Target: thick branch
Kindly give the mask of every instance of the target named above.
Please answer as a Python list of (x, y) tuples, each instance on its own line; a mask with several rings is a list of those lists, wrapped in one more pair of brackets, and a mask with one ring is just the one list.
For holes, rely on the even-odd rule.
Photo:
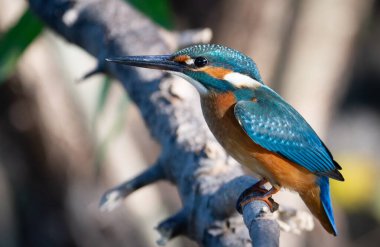
[(265, 202), (260, 201), (256, 201), (256, 203), (252, 203), (248, 205), (243, 208), (244, 221), (249, 230), (250, 235), (252, 240), (252, 246), (279, 246), (279, 239), (272, 237), (278, 235), (279, 231), (279, 226), (276, 221), (274, 221), (269, 212), (269, 209)]
[[(139, 187), (164, 177), (177, 185), (187, 215), (191, 215), (186, 222), (186, 231), (179, 231), (205, 246), (250, 246), (249, 234), (240, 216), (233, 211), (236, 198), (248, 185), (247, 178), (236, 178), (242, 174), (241, 169), (232, 162), (211, 135), (201, 116), (199, 102), (195, 92), (181, 80), (166, 76), (157, 71), (149, 71), (110, 64), (102, 64), (105, 57), (142, 54), (171, 54), (171, 48), (187, 42), (181, 39), (186, 35), (171, 34), (159, 28), (126, 4), (117, 0), (90, 0), (86, 1), (60, 0), (29, 0), (31, 7), (39, 17), (58, 33), (68, 40), (80, 46), (97, 58), (102, 69), (120, 80), (132, 99), (138, 106), (151, 134), (162, 146), (161, 157), (165, 157), (160, 176), (148, 176), (144, 173), (126, 185), (139, 182)], [(279, 233), (277, 229), (270, 229), (278, 223), (272, 222), (267, 226), (261, 224), (260, 218), (246, 218), (247, 209), (243, 212), (250, 230), (256, 228), (251, 226), (256, 223), (260, 228), (272, 233), (269, 237), (273, 243), (278, 243)], [(168, 36), (173, 35), (172, 40), (177, 38), (177, 45), (168, 44)], [(251, 232), (252, 238), (261, 238)], [(219, 197), (221, 193), (228, 195), (223, 198)], [(169, 229), (174, 233), (179, 229)], [(148, 174), (157, 168), (153, 167)], [(183, 228), (183, 220), (179, 225)], [(123, 185), (121, 191), (125, 194)], [(146, 179), (141, 183), (140, 178)]]
[[(220, 187), (218, 191), (215, 194), (210, 202), (210, 205), (213, 209), (214, 216), (218, 218), (223, 218), (227, 217), (236, 211), (235, 205), (234, 205), (229, 202), (236, 202), (238, 199), (242, 191), (239, 190), (242, 188), (247, 188), (251, 186), (257, 182), (257, 180), (251, 177), (245, 176), (243, 177), (239, 177), (234, 179)], [(222, 207), (219, 205), (226, 205)]]

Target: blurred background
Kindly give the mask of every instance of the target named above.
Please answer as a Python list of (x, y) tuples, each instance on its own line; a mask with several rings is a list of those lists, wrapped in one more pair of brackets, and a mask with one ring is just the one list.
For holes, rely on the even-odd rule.
[[(138, 111), (120, 85), (104, 75), (98, 75), (78, 84), (79, 79), (96, 65), (96, 61), (79, 48), (67, 42), (52, 32), (29, 11), (27, 3), (22, 0), (0, 0), (0, 246), (155, 246), (158, 235), (152, 228), (181, 207), (175, 187), (163, 181), (142, 189), (128, 198), (124, 206), (110, 213), (101, 213), (98, 209), (98, 200), (105, 190), (138, 174), (153, 162), (161, 150), (159, 145), (152, 140), (144, 126)], [(132, 4), (159, 25), (171, 30), (210, 27), (215, 35), (212, 42), (230, 46), (246, 53), (256, 61), (265, 82), (274, 88), (304, 116), (320, 135), (343, 168), (344, 183), (332, 182), (332, 192), (337, 224), (341, 235), (337, 238), (329, 237), (317, 223), (314, 231), (298, 235), (281, 233), (281, 246), (378, 246), (380, 237), (380, 1), (368, 0), (254, 0), (128, 0), (126, 4)], [(283, 192), (275, 198), (283, 205), (307, 210), (297, 196), (289, 192)], [(180, 236), (166, 246), (197, 246), (191, 241)]]

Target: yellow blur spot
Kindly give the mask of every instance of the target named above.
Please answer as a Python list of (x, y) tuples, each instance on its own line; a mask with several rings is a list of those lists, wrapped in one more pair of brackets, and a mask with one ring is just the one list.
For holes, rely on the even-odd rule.
[(337, 204), (338, 204), (347, 210), (352, 211), (360, 210), (364, 208), (372, 208), (375, 198), (377, 182), (376, 180), (377, 172), (373, 161), (365, 157), (349, 155), (342, 155), (336, 159), (343, 169), (342, 171), (345, 181), (341, 182), (331, 179), (332, 201)]

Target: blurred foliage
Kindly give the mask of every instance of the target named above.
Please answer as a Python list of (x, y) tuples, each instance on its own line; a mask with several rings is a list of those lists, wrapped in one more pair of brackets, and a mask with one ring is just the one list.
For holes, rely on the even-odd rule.
[(43, 25), (28, 8), (20, 18), (17, 23), (4, 34), (0, 39), (0, 84), (2, 84), (10, 75), (14, 70), (18, 60), (25, 50), (34, 40), (41, 32), (43, 28)]
[[(107, 131), (104, 138), (100, 140), (96, 148), (95, 167), (97, 177), (100, 175), (100, 170), (103, 163), (106, 157), (110, 143), (125, 130), (126, 116), (127, 116), (126, 112), (130, 103), (130, 99), (127, 96), (119, 98), (118, 106), (116, 110), (117, 114), (111, 126)], [(107, 76), (104, 81), (98, 97), (98, 106), (97, 106), (94, 124), (94, 130), (96, 130), (98, 123), (97, 119), (98, 119), (103, 111), (104, 107), (110, 91), (111, 81)]]
[(102, 112), (104, 108), (106, 101), (110, 91), (111, 85), (111, 79), (109, 76), (105, 76), (104, 80), (103, 80), (101, 88), (97, 98), (97, 103), (95, 111), (94, 122), (95, 125), (96, 123), (98, 118)]
[(373, 209), (374, 201), (376, 200), (375, 195), (377, 184), (377, 168), (373, 160), (357, 155), (349, 155), (347, 154), (338, 158), (339, 163), (344, 164), (344, 169), (342, 172), (345, 178), (344, 183), (335, 180), (331, 180), (332, 193), (335, 202), (351, 212), (366, 209)]
[[(43, 24), (39, 21), (29, 9), (27, 9), (20, 18), (19, 21), (0, 38), (0, 84), (2, 84), (10, 75), (14, 70), (18, 60), (25, 50), (41, 32), (43, 28)], [(172, 11), (168, 0), (126, 0), (143, 13), (149, 17), (158, 24), (168, 29), (173, 28)]]
[(125, 0), (130, 3), (140, 11), (150, 18), (155, 22), (163, 27), (168, 29), (172, 29), (173, 27), (172, 12), (171, 7), (169, 3), (169, 0)]
[(374, 194), (373, 196), (375, 200), (374, 202), (373, 213), (379, 222), (380, 222), (380, 189), (378, 181), (375, 188)]

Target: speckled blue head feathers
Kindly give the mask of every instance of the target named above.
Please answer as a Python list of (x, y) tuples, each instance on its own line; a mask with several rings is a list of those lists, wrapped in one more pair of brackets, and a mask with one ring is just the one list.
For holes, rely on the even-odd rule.
[(263, 82), (258, 69), (255, 62), (251, 58), (240, 52), (234, 49), (220, 45), (216, 44), (201, 44), (195, 45), (180, 50), (173, 54), (173, 56), (189, 55), (192, 58), (200, 57), (201, 56), (207, 58), (210, 64), (216, 67), (220, 67), (249, 76), (253, 79), (263, 84)]

